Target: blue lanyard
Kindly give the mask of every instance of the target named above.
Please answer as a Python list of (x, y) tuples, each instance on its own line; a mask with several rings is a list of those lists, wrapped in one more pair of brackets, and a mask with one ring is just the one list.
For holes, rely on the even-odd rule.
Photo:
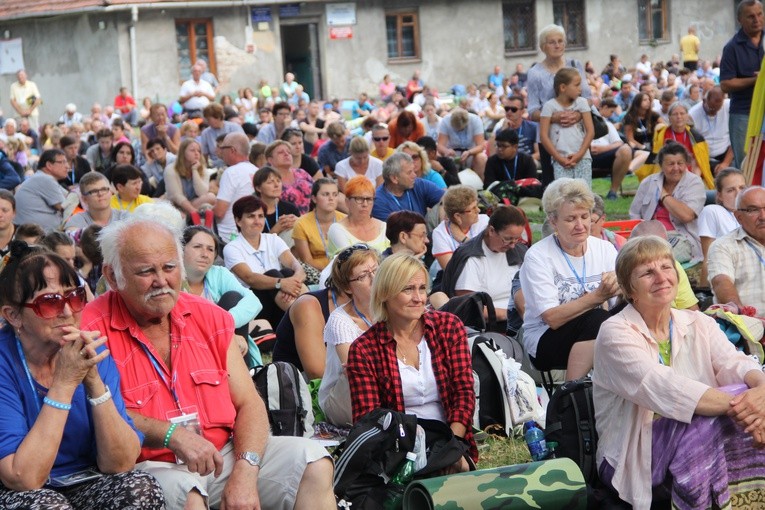
[[(669, 353), (671, 359), (672, 334), (673, 324), (673, 319), (670, 315), (669, 328), (669, 348), (670, 346)], [(664, 361), (661, 355), (661, 350), (659, 350), (658, 359), (659, 357), (659, 362), (661, 365), (665, 365)], [(658, 340), (657, 343), (658, 345)]]
[(18, 353), (27, 377), (28, 381), (33, 393), (33, 397), (39, 414), (41, 410), (41, 406), (39, 400), (38, 393), (36, 388), (23, 352), (20, 340), (17, 335), (16, 342)]
[(73, 186), (76, 182), (75, 181), (75, 169), (76, 167), (74, 162), (72, 167), (71, 174), (71, 182)]
[(762, 266), (765, 267), (765, 261), (757, 248), (753, 245), (749, 239), (745, 238), (745, 241), (755, 254), (759, 260)]
[[(275, 224), (278, 223), (279, 217), (279, 203), (278, 200), (275, 209)], [(271, 227), (267, 218), (266, 216), (265, 220), (266, 228), (267, 226), (269, 233), (271, 229)]]
[[(320, 239), (322, 243), (326, 258), (329, 259), (328, 249), (327, 244), (320, 225), (316, 211), (314, 211), (314, 215), (316, 224)], [(334, 224), (336, 221), (336, 215), (334, 215), (332, 223)]]
[(181, 406), (179, 398), (175, 389), (175, 385), (177, 381), (177, 373), (174, 369), (169, 383), (158, 361), (150, 351), (147, 346), (140, 342), (139, 343), (149, 358), (156, 372), (171, 393), (179, 411), (181, 410)]
[(582, 275), (581, 277), (574, 267), (571, 261), (566, 253), (562, 248), (556, 236), (555, 240), (557, 245), (559, 249), (566, 261), (574, 276), (579, 283), (582, 287), (583, 293), (587, 293), (585, 285), (587, 277), (586, 272), (586, 251), (582, 257)]
[(335, 308), (339, 307), (338, 306), (336, 295), (332, 290), (333, 289), (328, 289), (329, 294), (333, 302)]
[(446, 220), (446, 230), (453, 242), (455, 250), (469, 238), (467, 234), (466, 233), (466, 238), (461, 242), (457, 241), (454, 237), (451, 230), (451, 224), (450, 220)]
[(351, 303), (353, 308), (355, 312), (364, 322), (367, 326), (368, 327), (372, 327), (372, 324), (367, 318), (356, 306), (354, 301), (352, 299)]
[[(400, 211), (401, 210), (406, 210), (401, 204), (398, 198), (394, 195), (390, 191), (386, 189), (386, 190), (396, 203)], [(411, 197), (409, 194), (409, 190), (404, 190), (404, 194), (407, 198), (409, 204), (409, 208), (408, 210), (412, 211), (416, 211), (415, 210), (413, 206)]]
[(510, 174), (506, 164), (504, 160), (503, 161), (503, 167), (508, 178), (508, 180), (512, 180), (515, 181), (515, 177), (517, 173), (518, 156), (517, 153), (514, 159), (514, 167), (512, 177)]

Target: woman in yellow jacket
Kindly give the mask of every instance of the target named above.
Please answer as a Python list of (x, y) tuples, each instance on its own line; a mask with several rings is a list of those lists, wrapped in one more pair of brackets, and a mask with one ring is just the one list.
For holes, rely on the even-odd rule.
[(652, 153), (647, 163), (641, 166), (636, 172), (637, 177), (641, 181), (646, 177), (658, 172), (661, 168), (655, 162), (655, 156), (664, 145), (667, 140), (672, 140), (684, 146), (693, 156), (690, 161), (689, 170), (701, 177), (707, 189), (714, 189), (714, 180), (709, 163), (709, 147), (703, 136), (694, 129), (687, 125), (688, 116), (686, 107), (677, 101), (669, 108), (669, 125), (660, 125), (656, 127), (652, 145)]

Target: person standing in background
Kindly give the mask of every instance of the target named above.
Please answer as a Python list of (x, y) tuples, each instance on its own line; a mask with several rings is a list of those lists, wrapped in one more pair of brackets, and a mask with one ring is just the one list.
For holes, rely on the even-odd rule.
[(11, 104), (21, 118), (29, 119), (31, 127), (36, 130), (39, 128), (39, 105), (43, 104), (39, 91), (35, 83), (27, 79), (26, 73), (24, 69), (20, 69), (17, 73), (17, 82), (12, 83), (10, 89), (10, 100)]
[(689, 26), (687, 34), (681, 38), (679, 44), (682, 55), (683, 63), (683, 67), (695, 72), (698, 65), (700, 46), (700, 40), (696, 34), (696, 29), (694, 25)]

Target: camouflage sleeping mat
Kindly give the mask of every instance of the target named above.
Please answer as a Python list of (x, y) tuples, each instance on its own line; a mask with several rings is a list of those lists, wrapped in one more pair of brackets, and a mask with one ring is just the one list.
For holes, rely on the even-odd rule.
[(410, 484), (405, 491), (403, 510), (473, 510), (506, 509), (518, 510), (527, 509), (586, 509), (587, 493), (583, 475), (575, 463), (571, 459), (561, 458), (525, 464), (514, 465), (415, 481)]

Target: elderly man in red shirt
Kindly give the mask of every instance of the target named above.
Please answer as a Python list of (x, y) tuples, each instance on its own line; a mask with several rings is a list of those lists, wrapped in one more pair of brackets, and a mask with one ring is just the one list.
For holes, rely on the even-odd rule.
[(145, 436), (138, 466), (154, 475), (162, 486), (168, 509), (244, 508), (325, 509), (336, 508), (332, 487), (333, 466), (325, 449), (316, 442), (299, 437), (271, 437), (265, 407), (253, 384), (233, 336), (234, 324), (230, 314), (199, 297), (179, 291), (184, 272), (179, 232), (153, 218), (135, 217), (106, 227), (101, 234), (101, 247), (104, 257), (103, 272), (112, 289), (88, 305), (82, 314), (84, 330), (96, 330), (109, 337), (109, 349), (120, 371), (123, 395), (129, 414)]

